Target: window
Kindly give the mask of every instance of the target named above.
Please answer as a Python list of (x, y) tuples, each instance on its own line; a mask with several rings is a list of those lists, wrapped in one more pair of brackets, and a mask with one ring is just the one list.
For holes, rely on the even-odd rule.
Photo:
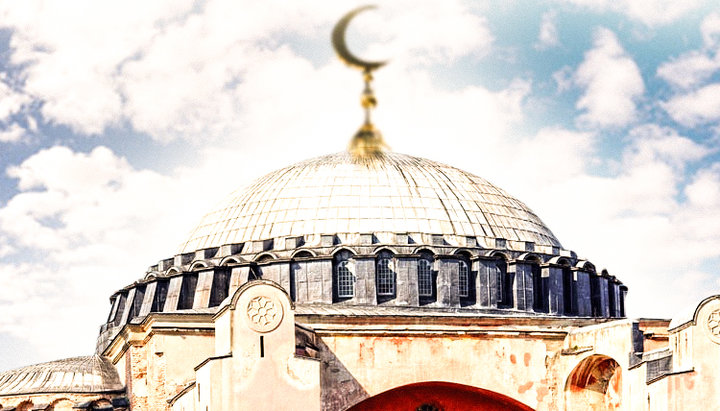
[(391, 262), (390, 258), (381, 258), (378, 262), (377, 266), (376, 283), (378, 295), (395, 295), (395, 274), (391, 267)]
[(576, 310), (577, 304), (575, 300), (576, 296), (574, 274), (569, 266), (563, 266), (562, 269), (563, 291), (564, 315), (571, 315), (576, 314)]
[(349, 267), (349, 263), (347, 260), (339, 261), (336, 267), (337, 285), (337, 293), (339, 298), (350, 298), (354, 297), (354, 286), (355, 278)]
[(459, 297), (469, 297), (469, 272), (467, 262), (460, 260), (459, 263)]
[(540, 267), (537, 262), (532, 262), (530, 265), (532, 279), (533, 291), (533, 309), (536, 311), (544, 311), (544, 305), (543, 294), (544, 296), (543, 287), (542, 276)]
[(433, 292), (432, 281), (432, 267), (430, 261), (421, 258), (418, 262), (418, 295), (421, 297), (431, 297)]

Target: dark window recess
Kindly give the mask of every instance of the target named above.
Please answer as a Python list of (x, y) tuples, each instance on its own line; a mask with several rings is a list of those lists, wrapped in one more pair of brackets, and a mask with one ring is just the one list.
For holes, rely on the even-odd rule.
[(291, 301), (295, 302), (297, 297), (297, 279), (299, 275), (302, 275), (302, 265), (296, 262), (292, 262), (290, 268), (289, 289), (289, 293)]
[(262, 336), (260, 336), (260, 357), (263, 358), (264, 356), (264, 337)]
[(507, 262), (502, 257), (496, 260), (499, 303), (500, 306), (509, 307), (513, 306), (512, 289), (512, 283), (510, 275), (507, 271)]
[(183, 277), (179, 298), (178, 305), (177, 309), (189, 309), (193, 307), (194, 298), (198, 279), (197, 273), (185, 273)]
[(213, 279), (211, 292), (210, 296), (209, 307), (214, 307), (219, 305), (228, 297), (231, 274), (230, 269), (226, 268), (216, 268), (213, 274)]
[(617, 317), (616, 306), (615, 289), (615, 285), (610, 282), (608, 282), (608, 295), (609, 313), (610, 317)]
[(249, 281), (262, 279), (262, 270), (259, 266), (254, 265), (250, 267), (249, 277)]
[(120, 294), (118, 298), (120, 299), (118, 303), (118, 307), (115, 313), (115, 315), (112, 321), (113, 325), (115, 326), (119, 325), (120, 322), (122, 318), (122, 314), (124, 310), (127, 299), (127, 295), (127, 293)]
[(575, 290), (575, 286), (573, 277), (573, 273), (569, 267), (563, 267), (562, 270), (563, 287), (563, 291), (564, 311), (566, 315), (571, 315), (576, 313)]
[(155, 294), (151, 310), (153, 312), (162, 312), (164, 308), (167, 296), (168, 290), (169, 280), (166, 279), (162, 280), (157, 280)]
[(544, 294), (542, 277), (541, 270), (540, 266), (536, 263), (532, 263), (530, 266), (532, 280), (533, 292), (533, 309), (536, 311), (542, 311), (544, 310), (543, 306)]
[(590, 280), (591, 304), (591, 313), (593, 317), (601, 317), (602, 315), (601, 299), (600, 284), (600, 279), (595, 275), (591, 273)]
[(145, 290), (147, 285), (138, 285), (135, 290), (135, 295), (132, 303), (131, 310), (129, 314), (128, 319), (129, 320), (139, 315), (142, 305), (144, 298)]

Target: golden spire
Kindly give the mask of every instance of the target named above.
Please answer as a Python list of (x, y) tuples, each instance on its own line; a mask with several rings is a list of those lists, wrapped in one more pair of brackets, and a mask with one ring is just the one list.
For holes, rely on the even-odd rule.
[(351, 53), (347, 47), (345, 40), (345, 33), (350, 20), (363, 11), (376, 8), (376, 6), (364, 6), (351, 11), (341, 18), (335, 26), (332, 33), (332, 41), (334, 48), (340, 59), (351, 67), (362, 70), (365, 86), (361, 98), (361, 104), (365, 111), (365, 121), (351, 141), (348, 149), (353, 155), (363, 156), (375, 154), (380, 152), (387, 147), (379, 130), (374, 127), (371, 120), (371, 113), (377, 104), (377, 100), (372, 89), (371, 84), (373, 79), (372, 72), (386, 64), (386, 61), (372, 62), (364, 61)]

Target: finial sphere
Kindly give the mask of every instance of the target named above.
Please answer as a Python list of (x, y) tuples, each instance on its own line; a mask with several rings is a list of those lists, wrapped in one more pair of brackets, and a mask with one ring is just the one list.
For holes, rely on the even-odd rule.
[(367, 5), (355, 9), (349, 12), (340, 19), (333, 29), (332, 34), (332, 40), (333, 46), (340, 59), (350, 66), (363, 70), (365, 72), (369, 72), (377, 69), (386, 64), (386, 61), (365, 61), (351, 53), (347, 47), (345, 36), (347, 27), (352, 19), (358, 14), (364, 11), (377, 8), (375, 5)]

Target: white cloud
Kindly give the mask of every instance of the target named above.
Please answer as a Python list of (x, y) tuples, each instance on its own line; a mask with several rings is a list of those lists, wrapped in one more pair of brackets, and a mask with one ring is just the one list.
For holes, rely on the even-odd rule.
[(692, 51), (668, 62), (664, 63), (658, 67), (657, 75), (670, 84), (681, 89), (686, 89), (694, 87), (709, 79), (712, 74), (720, 68), (720, 61), (704, 52), (696, 51)]
[(553, 80), (556, 82), (557, 90), (558, 94), (568, 90), (572, 88), (574, 82), (574, 78), (573, 68), (569, 66), (565, 66), (559, 70), (555, 71), (552, 75)]
[(13, 115), (21, 111), (25, 105), (29, 103), (31, 99), (25, 94), (13, 89), (7, 82), (7, 74), (3, 72), (0, 72), (0, 121), (5, 122)]
[(710, 13), (703, 21), (700, 27), (704, 45), (707, 48), (712, 48), (717, 47), (720, 43), (720, 13)]
[(657, 71), (657, 75), (662, 78), (670, 84), (681, 89), (688, 89), (699, 85), (710, 78), (713, 73), (720, 69), (720, 14), (716, 13), (711, 13), (703, 19), (700, 29), (703, 40), (703, 47), (699, 50), (693, 50), (685, 53), (660, 65)]
[(704, 0), (688, 0), (684, 1), (668, 0), (558, 0), (559, 2), (572, 4), (586, 8), (595, 11), (605, 12), (609, 11), (623, 14), (632, 19), (649, 26), (663, 25), (671, 23), (687, 15), (702, 6)]
[[(19, 191), (0, 210), (0, 269), (0, 311), (4, 313), (0, 322), (0, 330), (34, 341), (44, 359), (91, 352), (95, 335), (107, 309), (104, 296), (142, 276), (145, 268), (161, 257), (172, 254), (174, 245), (182, 238), (188, 228), (179, 214), (167, 213), (172, 204), (180, 204), (194, 214), (199, 214), (198, 205), (208, 200), (189, 193), (196, 182), (190, 175), (172, 179), (147, 170), (137, 170), (106, 148), (99, 147), (86, 154), (57, 146), (37, 153), (9, 171), (10, 176), (17, 178)], [(61, 341), (44, 338), (49, 332), (67, 336), (68, 319), (84, 326), (73, 326), (73, 338), (66, 338)]]
[(675, 92), (667, 101), (661, 102), (660, 106), (677, 122), (686, 126), (693, 127), (710, 123), (716, 123), (720, 118), (720, 82), (707, 83), (720, 69), (720, 14), (712, 13), (704, 18), (700, 28), (703, 39), (703, 47), (698, 50), (693, 50), (685, 53), (660, 65), (657, 71), (657, 75), (676, 88)]
[(19, 142), (25, 137), (26, 131), (23, 127), (16, 123), (12, 123), (8, 128), (0, 129), (0, 142), (10, 143)]
[(578, 68), (575, 74), (575, 83), (579, 86), (584, 88), (584, 92), (577, 102), (575, 107), (585, 112), (577, 118), (581, 124), (598, 127), (615, 126), (624, 126), (636, 120), (636, 102), (642, 95), (644, 91), (644, 83), (638, 67), (631, 57), (627, 54), (619, 43), (615, 34), (610, 30), (603, 28), (598, 28), (594, 35), (594, 47), (586, 53), (583, 61)]
[[(151, 7), (140, 1), (110, 5), (89, 1), (71, 6), (33, 1), (0, 9), (0, 25), (12, 29), (12, 62), (21, 68), (25, 92), (40, 103), (44, 121), (70, 126), (77, 133), (99, 134), (108, 127), (127, 123), (161, 142), (179, 138), (207, 140), (241, 132), (243, 126), (235, 113), (252, 103), (242, 92), (242, 85), (265, 60), (280, 64), (276, 53), (294, 54), (278, 44), (274, 36), (300, 34), (304, 36), (325, 35), (338, 16), (355, 5), (356, 1), (326, 3), (318, 0), (288, 3), (216, 0), (198, 5), (190, 1), (155, 2)], [(406, 53), (394, 57), (396, 61), (445, 62), (470, 54), (483, 55), (490, 47), (492, 37), (485, 19), (470, 12), (469, 6), (459, 1), (438, 4), (404, 1), (383, 5), (379, 13), (367, 13), (368, 17), (390, 19), (392, 24), (376, 26), (363, 23), (364, 15), (358, 18), (358, 28), (366, 28), (367, 35), (387, 37), (389, 27), (398, 28), (395, 44)], [(308, 65), (307, 61), (297, 58), (293, 63)]]
[(705, 86), (695, 91), (680, 95), (676, 95), (666, 102), (661, 103), (661, 105), (675, 121), (687, 126), (695, 126), (720, 120), (720, 83), (714, 83)]
[[(576, 166), (565, 170), (565, 177), (539, 184), (529, 177), (513, 183), (519, 189), (519, 198), (528, 201), (565, 245), (600, 267), (606, 267), (630, 288), (628, 307), (631, 316), (671, 316), (681, 304), (699, 299), (716, 290), (704, 286), (695, 288), (688, 286), (688, 294), (667, 299), (658, 299), (657, 295), (665, 295), (667, 284), (684, 283), (696, 285), (715, 275), (698, 270), (702, 262), (720, 256), (720, 214), (707, 212), (720, 208), (720, 203), (711, 191), (705, 196), (704, 190), (720, 179), (718, 165), (699, 168), (688, 187), (683, 186), (689, 164), (697, 164), (716, 150), (699, 144), (669, 128), (646, 124), (634, 128), (627, 134), (629, 143), (623, 152), (618, 165), (609, 170), (607, 176), (595, 176), (588, 167)], [(536, 153), (542, 157), (555, 146), (550, 145)], [(570, 149), (565, 155), (573, 155)]]
[(539, 33), (537, 42), (535, 46), (537, 49), (542, 50), (560, 45), (559, 44), (557, 29), (555, 21), (557, 16), (556, 12), (551, 11), (543, 13), (541, 20)]

